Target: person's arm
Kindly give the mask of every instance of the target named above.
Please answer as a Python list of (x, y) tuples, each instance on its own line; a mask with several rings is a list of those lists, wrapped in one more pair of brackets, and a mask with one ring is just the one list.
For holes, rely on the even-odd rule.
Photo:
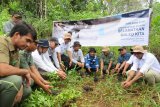
[(59, 70), (60, 68), (60, 66), (57, 54), (55, 51), (53, 54), (53, 58), (55, 65)]
[[(51, 88), (53, 87), (47, 84), (44, 84), (43, 81), (44, 79), (41, 77), (37, 70), (34, 66), (31, 66), (30, 69), (30, 73), (31, 77), (37, 85), (41, 87), (42, 89), (48, 93), (51, 93), (50, 87)], [(42, 78), (43, 80), (41, 80)]]
[(110, 60), (107, 70), (109, 72), (111, 68), (113, 62), (114, 61)]
[(40, 81), (41, 79), (41, 82), (44, 82), (45, 81), (41, 75), (40, 74), (36, 67), (33, 65), (29, 67), (31, 68), (30, 69), (32, 73), (35, 73), (33, 74), (37, 76)]
[(125, 75), (126, 74), (126, 70), (127, 70), (130, 64), (128, 63), (126, 63), (123, 70), (122, 74)]
[(96, 72), (100, 71), (99, 70), (99, 61), (97, 57), (96, 58)]
[(92, 72), (90, 70), (91, 66), (90, 68), (90, 62), (88, 60), (88, 53), (85, 57), (85, 67), (90, 71), (88, 72)]
[(143, 76), (143, 73), (139, 72), (138, 72), (134, 78), (128, 82), (124, 84), (124, 88), (126, 88), (130, 87), (133, 83)]
[(121, 83), (122, 87), (125, 87), (125, 84), (132, 80), (134, 76), (136, 73), (136, 71), (130, 70), (128, 74), (127, 78), (123, 83), (122, 81), (122, 85)]
[(23, 76), (27, 74), (28, 72), (28, 70), (22, 69), (20, 69), (16, 67), (14, 67), (5, 63), (0, 63), (0, 76), (2, 77), (6, 76), (15, 75)]
[(126, 62), (125, 60), (120, 66), (119, 69), (120, 70), (125, 66)]
[(100, 58), (100, 63), (101, 75), (103, 74), (104, 63), (102, 58), (101, 60)]
[(72, 55), (71, 51), (67, 50), (67, 53), (70, 60), (69, 64), (71, 67), (72, 63)]

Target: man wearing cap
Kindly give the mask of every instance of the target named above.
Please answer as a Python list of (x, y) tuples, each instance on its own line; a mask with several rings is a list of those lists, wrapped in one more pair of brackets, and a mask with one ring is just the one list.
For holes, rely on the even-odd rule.
[(135, 82), (142, 77), (146, 80), (149, 85), (155, 85), (155, 83), (160, 82), (160, 65), (157, 59), (153, 54), (148, 52), (145, 50), (144, 50), (142, 46), (138, 46), (138, 45), (134, 47), (133, 52), (133, 53), (136, 57), (136, 58), (133, 63), (133, 65), (131, 69), (128, 74), (128, 77), (126, 81), (122, 82), (122, 86), (125, 88), (128, 88), (129, 87)]
[[(59, 44), (59, 42), (57, 38), (56, 37), (52, 37), (49, 41), (49, 49), (48, 50), (49, 56), (51, 60), (54, 64), (56, 67), (56, 68), (60, 69), (59, 61), (58, 60), (58, 56), (56, 55), (58, 55), (55, 50), (55, 49)], [(47, 55), (46, 57), (48, 57)]]
[(88, 53), (85, 57), (85, 63), (86, 73), (90, 75), (91, 73), (95, 73), (98, 72), (99, 68), (99, 63), (98, 59), (96, 55), (96, 51), (95, 48), (90, 48)]
[[(14, 26), (9, 35), (11, 37), (7, 37), (1, 36), (0, 39), (0, 107), (10, 107), (14, 106), (14, 104), (18, 103), (29, 95), (31, 91), (30, 84), (30, 75), (28, 70), (19, 68), (19, 50), (22, 50), (29, 46), (37, 37), (35, 30), (29, 25), (25, 23), (21, 23)], [(26, 82), (23, 82), (23, 78), (26, 81)]]
[[(122, 46), (124, 47), (119, 48), (118, 51), (120, 52), (120, 56), (118, 58), (118, 63), (116, 65), (115, 70), (118, 74), (118, 80), (121, 81), (122, 79), (122, 72), (124, 67), (126, 63), (126, 61), (128, 61), (131, 55), (130, 53), (127, 53), (126, 47)], [(130, 69), (130, 68), (129, 67), (129, 69)]]
[[(56, 51), (58, 54), (58, 59), (61, 67), (63, 68), (65, 66), (66, 69), (69, 69), (72, 64), (72, 60), (71, 45), (71, 36), (73, 36), (69, 33), (65, 33), (64, 36), (63, 40), (60, 44), (56, 49)], [(67, 59), (69, 58), (69, 63)], [(63, 60), (63, 64), (62, 62)]]
[(14, 24), (20, 23), (22, 20), (22, 15), (19, 13), (13, 13), (12, 16), (11, 20), (7, 21), (4, 25), (3, 27), (4, 33), (8, 35), (13, 27), (16, 25)]
[(27, 69), (30, 71), (31, 78), (33, 79), (35, 83), (41, 87), (42, 89), (48, 93), (51, 93), (50, 87), (51, 88), (53, 87), (48, 84), (51, 83), (47, 81), (42, 78), (42, 77), (35, 66), (33, 61), (33, 57), (32, 57), (31, 53), (37, 49), (37, 43), (39, 44), (42, 42), (36, 41), (32, 43), (31, 44), (31, 45), (24, 50), (22, 51), (20, 51), (20, 68)]
[[(44, 75), (47, 73), (51, 73), (52, 72), (56, 73), (63, 79), (67, 78), (66, 77), (66, 74), (61, 70), (56, 68), (51, 61), (49, 57), (48, 49), (49, 48), (49, 44), (48, 40), (40, 40), (40, 44), (38, 44), (37, 50), (36, 50), (33, 52), (32, 53), (33, 61), (36, 66), (41, 74)], [(46, 57), (47, 55), (48, 57)]]
[(77, 70), (79, 70), (84, 67), (84, 61), (85, 63), (83, 53), (81, 49), (80, 50), (81, 46), (81, 45), (79, 41), (75, 41), (73, 45), (72, 52), (72, 59), (73, 57), (72, 61), (73, 61), (72, 67), (76, 67), (74, 66), (77, 65)]
[(114, 56), (113, 52), (110, 52), (110, 48), (108, 47), (104, 47), (103, 46), (102, 51), (103, 52), (100, 59), (100, 63), (101, 67), (100, 65), (101, 71), (101, 75), (103, 75), (103, 77), (106, 73), (109, 74), (109, 71), (113, 69), (114, 69), (115, 66), (114, 61)]

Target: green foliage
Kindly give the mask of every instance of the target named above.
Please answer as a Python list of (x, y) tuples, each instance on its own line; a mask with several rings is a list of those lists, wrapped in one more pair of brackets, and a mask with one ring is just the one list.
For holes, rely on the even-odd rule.
[(0, 21), (0, 35), (4, 34), (3, 30), (3, 26), (5, 22), (9, 20), (10, 14), (9, 16), (8, 8), (4, 9), (0, 12), (0, 18), (1, 16)]

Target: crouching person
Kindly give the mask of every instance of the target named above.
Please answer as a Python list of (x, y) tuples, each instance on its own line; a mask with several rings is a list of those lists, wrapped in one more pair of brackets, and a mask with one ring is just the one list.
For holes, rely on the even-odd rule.
[(48, 40), (39, 40), (41, 41), (38, 41), (42, 43), (38, 44), (37, 50), (36, 50), (33, 52), (32, 53), (33, 61), (36, 66), (41, 74), (44, 75), (48, 73), (55, 72), (53, 73), (59, 74), (57, 75), (63, 79), (67, 78), (66, 77), (65, 71), (64, 73), (61, 69), (57, 69), (53, 64), (49, 56), (49, 55), (48, 51), (47, 51), (49, 47), (49, 43)]
[(133, 65), (131, 69), (128, 74), (127, 80), (123, 82), (122, 81), (122, 85), (124, 88), (128, 88), (129, 87), (135, 82), (142, 77), (144, 77), (144, 78), (149, 85), (155, 85), (155, 83), (160, 82), (160, 65), (157, 59), (153, 54), (148, 52), (145, 50), (144, 50), (142, 46), (135, 46), (133, 49), (133, 53), (136, 57), (137, 58), (133, 61)]
[(50, 83), (50, 82), (44, 79), (43, 78), (38, 71), (34, 64), (32, 55), (30, 54), (37, 49), (37, 44), (40, 44), (41, 42), (36, 41), (32, 43), (30, 43), (32, 44), (23, 51), (20, 51), (20, 67), (24, 69), (28, 69), (30, 72), (31, 78), (35, 81), (33, 82), (42, 88), (42, 89), (48, 93), (51, 93), (51, 88), (53, 87), (49, 85)]
[(103, 47), (102, 52), (103, 52), (101, 56), (100, 63), (101, 67), (100, 65), (101, 71), (101, 76), (104, 77), (105, 75), (110, 73), (110, 70), (111, 72), (114, 68), (115, 66), (114, 59), (115, 61), (113, 52), (110, 52), (110, 48), (108, 47)]
[(81, 46), (80, 42), (76, 41), (75, 41), (73, 45), (73, 48), (71, 49), (72, 55), (72, 59), (73, 57), (72, 61), (73, 63), (72, 64), (72, 68), (76, 68), (77, 71), (84, 67), (84, 61), (85, 63), (83, 53), (81, 49), (80, 50)]
[(90, 48), (88, 53), (85, 57), (85, 66), (86, 72), (89, 76), (90, 75), (93, 73), (95, 74), (96, 77), (96, 74), (99, 70), (99, 63), (98, 59), (96, 55), (96, 51), (95, 48)]
[[(19, 51), (17, 50), (22, 50), (29, 46), (31, 42), (35, 40), (36, 39), (36, 35), (35, 31), (32, 27), (25, 23), (21, 23), (14, 26), (9, 35), (10, 37), (1, 36), (0, 39), (0, 107), (11, 107), (18, 103), (23, 99), (30, 95), (31, 91), (30, 84), (30, 80), (31, 80), (29, 71), (25, 69), (20, 69), (19, 66)], [(22, 81), (25, 80), (25, 82)]]

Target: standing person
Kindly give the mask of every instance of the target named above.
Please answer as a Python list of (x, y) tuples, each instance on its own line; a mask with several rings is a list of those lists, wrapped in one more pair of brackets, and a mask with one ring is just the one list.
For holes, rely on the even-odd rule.
[(81, 46), (80, 42), (76, 41), (75, 41), (73, 45), (72, 52), (72, 56), (73, 60), (72, 58), (73, 65), (72, 63), (72, 68), (76, 66), (76, 70), (79, 70), (84, 67), (84, 61), (85, 63), (83, 53), (81, 49), (80, 50)]
[[(58, 56), (56, 55), (58, 55), (55, 50), (55, 49), (59, 44), (59, 42), (57, 38), (56, 37), (52, 37), (49, 41), (49, 49), (48, 50), (49, 56), (51, 60), (54, 64), (56, 67), (56, 68), (60, 69), (61, 68), (58, 60)], [(47, 55), (46, 57), (48, 57)]]
[(153, 85), (153, 87), (156, 83), (160, 82), (160, 65), (156, 57), (151, 53), (147, 52), (147, 50), (144, 50), (142, 46), (138, 46), (138, 45), (134, 47), (133, 52), (133, 53), (136, 57), (137, 58), (133, 61), (133, 65), (131, 69), (128, 74), (127, 80), (123, 82), (122, 81), (122, 85), (124, 88), (128, 88), (129, 87), (135, 82), (142, 77), (144, 77), (144, 78), (149, 85)]
[(58, 58), (60, 65), (62, 68), (63, 70), (65, 66), (65, 69), (70, 69), (70, 68), (72, 64), (72, 60), (71, 45), (71, 41), (72, 35), (69, 33), (65, 33), (63, 39), (63, 40), (60, 44), (56, 49), (57, 55), (58, 53)]
[(19, 13), (13, 13), (11, 18), (12, 19), (6, 22), (5, 23), (3, 27), (3, 30), (6, 35), (8, 35), (13, 27), (17, 24), (21, 22), (22, 20), (22, 15)]
[[(21, 101), (22, 97), (23, 99), (25, 98), (31, 93), (30, 82), (31, 80), (30, 75), (28, 70), (19, 68), (19, 50), (22, 50), (29, 46), (37, 37), (35, 30), (29, 25), (25, 23), (21, 23), (14, 26), (9, 35), (11, 37), (5, 37), (1, 36), (0, 39), (0, 107), (11, 107), (15, 104)], [(23, 83), (23, 79), (25, 79), (27, 85), (26, 86), (24, 81)]]
[[(119, 48), (118, 51), (120, 52), (120, 56), (118, 58), (118, 63), (117, 63), (115, 68), (114, 71), (116, 71), (118, 74), (118, 80), (121, 81), (122, 79), (122, 74), (124, 67), (126, 63), (129, 59), (131, 55), (130, 53), (127, 53), (126, 47), (122, 46), (124, 47)], [(130, 69), (129, 67), (128, 69)]]
[(27, 69), (30, 71), (31, 78), (33, 79), (35, 83), (41, 87), (42, 89), (48, 93), (51, 93), (51, 89), (53, 87), (48, 84), (51, 83), (47, 81), (42, 78), (42, 77), (35, 66), (33, 61), (33, 57), (32, 57), (31, 53), (37, 49), (37, 44), (40, 44), (40, 42), (37, 43), (37, 41), (32, 43), (31, 44), (31, 45), (24, 50), (22, 51), (20, 51), (20, 68)]
[(102, 53), (103, 52), (101, 56), (100, 63), (101, 75), (104, 77), (105, 74), (109, 74), (110, 70), (113, 70), (115, 66), (114, 59), (115, 61), (113, 52), (110, 52), (110, 48), (108, 47), (103, 47), (102, 49)]
[(90, 48), (88, 53), (85, 57), (85, 63), (86, 73), (90, 75), (93, 73), (97, 74), (96, 73), (98, 72), (99, 68), (99, 63), (98, 59), (96, 55), (96, 52), (95, 48)]
[[(33, 61), (38, 69), (42, 75), (46, 75), (44, 74), (53, 72), (57, 74), (57, 75), (63, 79), (67, 78), (66, 77), (65, 71), (64, 73), (61, 69), (58, 69), (54, 66), (49, 57), (49, 56), (48, 51), (47, 51), (49, 47), (49, 43), (48, 40), (40, 40), (41, 44), (38, 44), (38, 46), (37, 50), (36, 50), (33, 52), (32, 53)], [(47, 55), (48, 57), (46, 57)]]

